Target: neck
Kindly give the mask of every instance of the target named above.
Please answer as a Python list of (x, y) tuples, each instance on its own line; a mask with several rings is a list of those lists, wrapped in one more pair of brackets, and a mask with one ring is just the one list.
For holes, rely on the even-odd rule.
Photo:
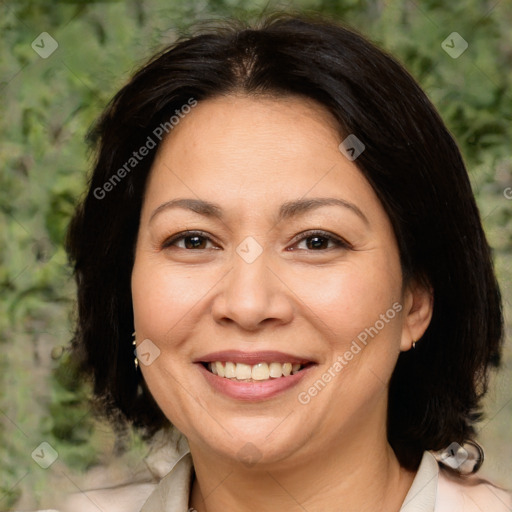
[(190, 505), (198, 512), (223, 512), (227, 510), (273, 512), (277, 510), (317, 512), (331, 510), (368, 512), (378, 510), (385, 512), (398, 512), (414, 478), (414, 473), (402, 469), (384, 434), (379, 436), (375, 437), (358, 436), (348, 443), (349, 436), (344, 436), (334, 447), (331, 443), (323, 452), (318, 452), (313, 456), (309, 453), (280, 464), (267, 464), (263, 467), (257, 464), (250, 468), (237, 462), (204, 457), (204, 451), (191, 450), (196, 475), (192, 487)]

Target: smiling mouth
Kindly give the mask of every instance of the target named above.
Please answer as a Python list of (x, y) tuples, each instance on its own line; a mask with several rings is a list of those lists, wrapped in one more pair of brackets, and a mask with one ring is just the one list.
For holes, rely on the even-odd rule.
[(295, 374), (312, 365), (313, 363), (302, 364), (296, 363), (262, 362), (252, 365), (242, 363), (214, 361), (216, 362), (204, 362), (202, 363), (205, 368), (216, 376), (234, 381), (243, 382), (258, 382), (285, 378)]

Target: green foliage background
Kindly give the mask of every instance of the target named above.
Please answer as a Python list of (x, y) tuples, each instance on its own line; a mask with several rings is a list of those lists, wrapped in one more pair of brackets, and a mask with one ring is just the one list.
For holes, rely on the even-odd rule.
[[(0, 280), (1, 286), (0, 331), (0, 510), (27, 509), (53, 505), (50, 500), (62, 481), (73, 482), (76, 475), (109, 460), (127, 446), (134, 460), (145, 453), (145, 445), (132, 433), (117, 441), (108, 427), (93, 418), (86, 403), (90, 385), (77, 381), (65, 349), (71, 336), (75, 292), (62, 245), (66, 227), (75, 204), (83, 192), (91, 161), (83, 141), (86, 131), (113, 94), (148, 56), (198, 21), (233, 16), (251, 20), (263, 10), (277, 9), (322, 12), (352, 25), (400, 59), (423, 86), (458, 141), (468, 166), (484, 224), (496, 257), (496, 268), (504, 295), (509, 339), (512, 271), (512, 201), (503, 194), (512, 184), (512, 162), (510, 153), (512, 106), (512, 5), (509, 1), (375, 0), (302, 0), (272, 3), (240, 0), (145, 0), (90, 2), (73, 1), (5, 0), (0, 3)], [(495, 380), (486, 402), (487, 415), (480, 427), (480, 437), (488, 458), (482, 473), (512, 489), (511, 456), (512, 391), (510, 384), (511, 348), (507, 340), (504, 369)], [(58, 451), (58, 461), (45, 471), (33, 462), (31, 452), (44, 440)], [(443, 40), (455, 30), (470, 44), (467, 51), (454, 60), (440, 47)], [(60, 46), (47, 60), (37, 56), (30, 44), (42, 32), (48, 32)]]

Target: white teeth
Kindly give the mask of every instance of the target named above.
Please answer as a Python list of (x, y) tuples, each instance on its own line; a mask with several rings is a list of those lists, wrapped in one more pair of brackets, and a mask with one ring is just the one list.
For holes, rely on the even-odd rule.
[(236, 366), (236, 376), (237, 380), (240, 380), (251, 379), (252, 373), (251, 366), (246, 364), (241, 363), (237, 363)]
[(243, 381), (251, 381), (249, 380), (260, 381), (268, 380), (272, 378), (286, 377), (301, 371), (302, 365), (297, 363), (282, 363), (274, 362), (270, 363), (262, 362), (252, 365), (242, 363), (226, 362), (225, 363), (217, 361), (208, 364), (208, 369), (213, 373), (221, 377)]
[(270, 372), (270, 377), (277, 378), (282, 376), (282, 365), (279, 363), (273, 362), (275, 363), (271, 363), (269, 368)]
[(236, 365), (232, 362), (226, 362), (225, 365), (225, 377), (228, 378), (235, 378), (236, 376)]
[(225, 377), (225, 372), (224, 367), (221, 362), (217, 362), (215, 363), (218, 376), (223, 377)]
[(268, 364), (266, 363), (259, 363), (257, 364), (252, 366), (252, 379), (255, 380), (265, 380), (269, 379), (270, 374)]

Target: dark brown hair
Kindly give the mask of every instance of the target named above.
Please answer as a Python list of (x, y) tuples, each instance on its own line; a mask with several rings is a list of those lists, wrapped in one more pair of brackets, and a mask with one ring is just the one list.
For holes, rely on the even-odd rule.
[[(394, 59), (353, 31), (326, 19), (282, 15), (268, 17), (255, 28), (233, 22), (178, 41), (151, 59), (114, 97), (91, 133), (98, 154), (87, 194), (69, 225), (67, 248), (78, 285), (78, 321), (72, 349), (84, 373), (93, 377), (95, 395), (106, 413), (119, 427), (126, 420), (149, 436), (168, 423), (133, 364), (132, 333), (134, 329), (130, 282), (143, 193), (157, 147), (119, 180), (112, 179), (140, 147), (191, 98), (199, 101), (234, 92), (279, 96), (300, 95), (324, 105), (339, 122), (341, 139), (352, 133), (365, 144), (365, 149), (355, 162), (380, 199), (390, 219), (398, 241), (404, 279), (419, 278), (434, 290), (434, 309), (431, 323), (416, 349), (400, 354), (389, 388), (388, 438), (403, 467), (415, 469), (424, 450), (441, 450), (454, 441), (461, 444), (475, 436), (474, 424), (480, 417), (480, 400), (486, 391), (489, 366), (498, 366), (503, 336), (502, 306), (490, 253), (460, 151), (430, 101), (407, 71)], [(109, 194), (98, 193), (110, 179)]]

